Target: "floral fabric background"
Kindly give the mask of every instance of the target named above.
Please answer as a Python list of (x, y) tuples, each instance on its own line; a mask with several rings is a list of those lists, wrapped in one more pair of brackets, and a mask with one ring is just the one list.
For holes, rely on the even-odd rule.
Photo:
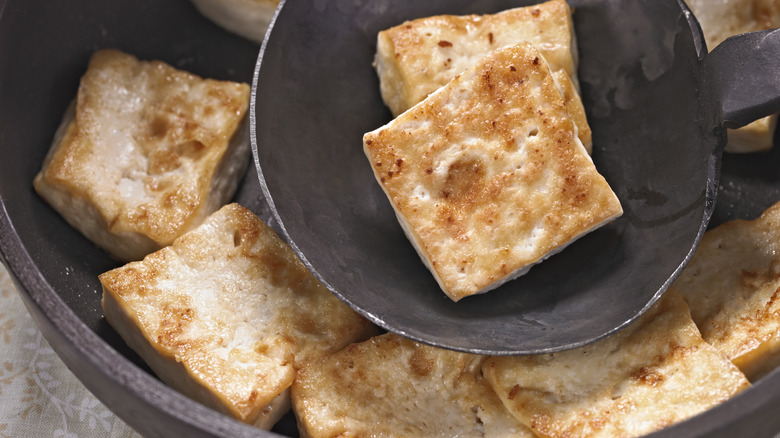
[(50, 347), (37, 328), (25, 308), (12, 283), (4, 266), (0, 263), (0, 438), (18, 438), (61, 437), (73, 438), (94, 437), (141, 437), (100, 403), (73, 375)]

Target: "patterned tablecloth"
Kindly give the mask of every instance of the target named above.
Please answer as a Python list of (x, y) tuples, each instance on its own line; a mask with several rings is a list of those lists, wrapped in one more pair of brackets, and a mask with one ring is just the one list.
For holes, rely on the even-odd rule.
[(0, 263), (0, 438), (85, 437), (141, 437), (136, 432), (115, 416), (80, 383), (50, 347), (29, 315), (14, 287), (4, 266)]

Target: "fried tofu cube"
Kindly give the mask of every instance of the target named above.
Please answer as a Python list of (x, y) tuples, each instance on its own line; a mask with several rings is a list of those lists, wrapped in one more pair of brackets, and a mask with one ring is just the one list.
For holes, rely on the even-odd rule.
[(566, 109), (562, 95), (541, 53), (528, 42), (496, 50), (420, 103), (382, 127), (364, 135), (364, 149), (378, 182), (387, 195), (405, 232), (445, 293), (455, 301), (467, 296), (488, 291), (528, 271), (531, 267), (585, 234), (621, 215), (622, 211), (618, 198), (597, 170), (576, 134), (576, 128)]
[(212, 215), (200, 226), (175, 240), (173, 244), (136, 261), (100, 275), (103, 292), (103, 309), (109, 323), (165, 383), (186, 395), (216, 410), (246, 423), (268, 430), (289, 408), (289, 389), (297, 371), (304, 363), (375, 334), (375, 328), (329, 292), (298, 260), (290, 247), (250, 211), (236, 204), (229, 204)]
[(358, 436), (417, 437), (436, 436), (533, 438), (534, 434), (510, 415), (481, 376), (480, 367), (485, 357), (452, 351), (419, 344), (394, 334), (384, 334), (309, 363), (299, 372), (292, 389), (293, 407), (302, 437), (315, 438)]
[(444, 15), (415, 19), (378, 33), (375, 65), (380, 81), (380, 88), (383, 99), (395, 117), (421, 101), (431, 93), (441, 87), (495, 49), (523, 42), (530, 42), (537, 47), (550, 65), (564, 94), (567, 109), (574, 119), (580, 140), (590, 153), (592, 146), (591, 132), (579, 94), (577, 75), (577, 49), (570, 9), (565, 0), (552, 0), (541, 4), (507, 10), (495, 14), (458, 16)]
[(674, 284), (688, 303), (693, 317), (705, 340), (720, 350), (730, 359), (753, 381), (780, 364), (780, 243), (780, 202), (771, 207), (754, 221), (736, 220), (725, 223), (705, 233), (691, 260)]
[(116, 50), (100, 50), (92, 56), (87, 70), (81, 79), (77, 97), (65, 115), (41, 170), (34, 179), (35, 190), (73, 226), (100, 247), (120, 261), (138, 260), (147, 254), (171, 243), (175, 238), (198, 225), (232, 197), (249, 161), (249, 134), (244, 121), (248, 106), (250, 89), (247, 84), (201, 78), (158, 61), (140, 61), (133, 56)]
[(586, 346), (558, 353), (531, 356), (491, 357), (483, 366), (484, 375), (506, 406), (519, 420), (533, 429), (540, 437), (633, 437), (642, 436), (686, 419), (728, 399), (749, 386), (747, 378), (716, 349), (704, 341), (693, 322), (685, 301), (671, 288), (645, 315), (616, 334)]

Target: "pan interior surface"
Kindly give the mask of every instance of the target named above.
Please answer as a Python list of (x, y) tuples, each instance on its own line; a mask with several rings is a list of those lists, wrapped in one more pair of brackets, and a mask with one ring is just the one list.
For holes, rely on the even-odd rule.
[(519, 5), (513, 1), (407, 2), (370, 2), (332, 3), (288, 2), (279, 15), (256, 72), (256, 156), (264, 189), (279, 222), (301, 257), (325, 284), (360, 312), (387, 329), (427, 343), (471, 352), (496, 354), (549, 352), (582, 345), (600, 338), (633, 320), (661, 293), (689, 255), (712, 205), (718, 139), (713, 133), (715, 117), (699, 96), (699, 36), (676, 1), (653, 2), (585, 1), (572, 3), (580, 56), (579, 77), (593, 135), (595, 164), (616, 192), (625, 210), (623, 217), (581, 239), (520, 277), (486, 294), (454, 302), (445, 296), (404, 234), (362, 151), (362, 136), (392, 119), (380, 98), (378, 79), (372, 66), (377, 32), (410, 19), (439, 14), (491, 13)]

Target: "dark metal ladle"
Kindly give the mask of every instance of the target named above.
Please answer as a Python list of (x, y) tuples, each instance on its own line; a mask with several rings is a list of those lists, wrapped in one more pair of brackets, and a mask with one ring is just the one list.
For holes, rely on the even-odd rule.
[(284, 233), (304, 262), (334, 293), (381, 327), (429, 344), (476, 353), (495, 354), (524, 354), (559, 351), (593, 342), (629, 324), (661, 296), (684, 267), (707, 226), (715, 206), (726, 127), (736, 127), (780, 109), (780, 32), (763, 32), (731, 38), (708, 55), (698, 23), (681, 0), (572, 0), (580, 57), (579, 78), (593, 133), (595, 163), (619, 196), (626, 213), (617, 221), (588, 235), (519, 278), (492, 292), (453, 303), (444, 295), (404, 235), (385, 196), (375, 182), (361, 147), (361, 136), (391, 119), (379, 96), (377, 77), (371, 65), (378, 31), (412, 18), (438, 14), (490, 13), (528, 3), (504, 0), (458, 1), (370, 0), (345, 2), (290, 1), (284, 5), (267, 40), (255, 74), (252, 118), (256, 163), (265, 194)]

